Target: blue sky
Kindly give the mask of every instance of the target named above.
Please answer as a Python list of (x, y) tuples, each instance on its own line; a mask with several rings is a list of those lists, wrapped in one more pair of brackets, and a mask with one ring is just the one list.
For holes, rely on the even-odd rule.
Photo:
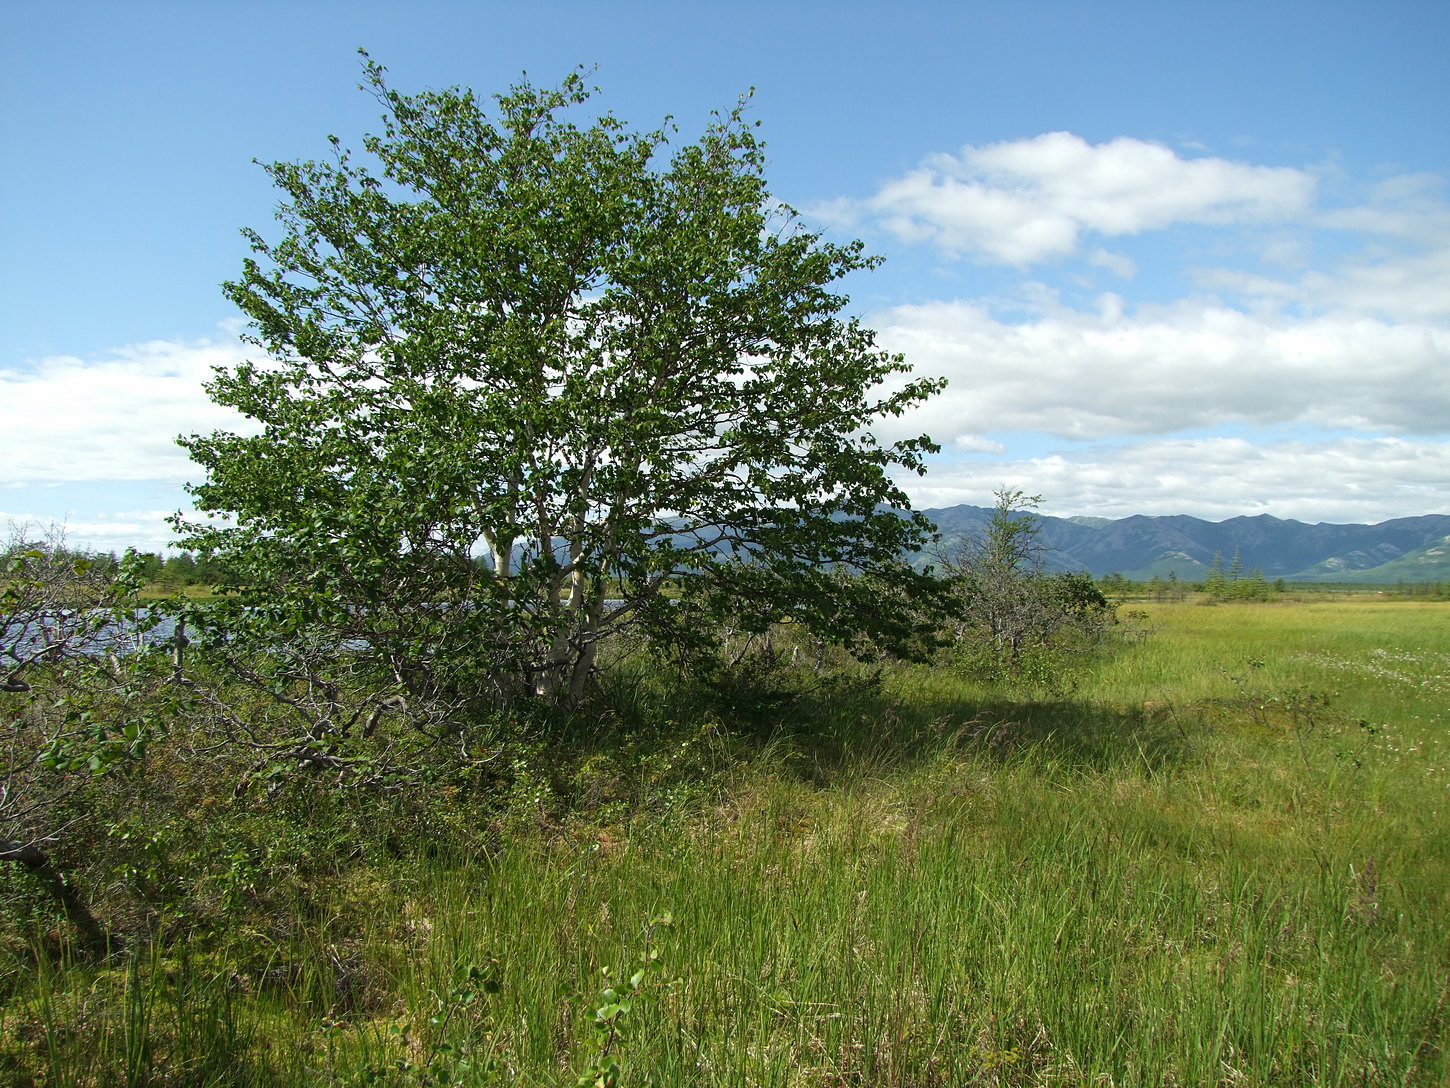
[(253, 161), (322, 156), (329, 132), (354, 145), (377, 127), (378, 103), (359, 91), (358, 46), (366, 46), (401, 91), (460, 84), (491, 95), (520, 76), (551, 84), (579, 65), (597, 66), (598, 103), (641, 129), (672, 113), (687, 135), (754, 86), (773, 192), (837, 238), (862, 237), (887, 263), (849, 284), (853, 307), (922, 373), (948, 376), (948, 393), (882, 435), (929, 432), (945, 447), (927, 478), (907, 481), (917, 505), (986, 504), (1000, 484), (1043, 494), (1046, 513), (1104, 515), (1187, 513), (1214, 519), (1261, 512), (1310, 521), (1369, 521), (1450, 510), (1450, 95), (1450, 6), (1443, 3), (767, 3), (269, 3), (11, 3), (0, 7), (0, 208), (0, 436), (0, 521), (66, 522), (72, 538), (103, 548), (165, 545), (165, 515), (188, 504), (182, 484), (197, 476), (173, 437), (236, 424), (200, 391), (211, 367), (242, 359), (236, 314), (218, 289), (246, 255), (240, 227), (270, 231), (274, 193)]

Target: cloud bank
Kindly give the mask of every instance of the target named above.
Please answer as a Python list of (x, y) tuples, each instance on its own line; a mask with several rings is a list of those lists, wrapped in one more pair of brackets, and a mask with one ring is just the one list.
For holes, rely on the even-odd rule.
[[(1160, 144), (1124, 137), (1096, 146), (1069, 132), (1054, 132), (1023, 140), (965, 147), (958, 155), (935, 154), (905, 176), (887, 181), (875, 195), (861, 202), (839, 201), (828, 210), (837, 219), (874, 218), (903, 241), (928, 241), (950, 255), (1020, 266), (1079, 253), (1085, 236), (1118, 237), (1184, 224), (1227, 224), (1281, 221), (1302, 215), (1314, 200), (1315, 177), (1298, 169), (1249, 165), (1212, 157), (1186, 159)], [(1110, 255), (1096, 255), (1099, 264), (1116, 260)]]
[(222, 429), (238, 430), (247, 423), (239, 415), (210, 401), (203, 388), (216, 366), (236, 364), (245, 356), (240, 342), (206, 339), (189, 341), (158, 340), (123, 347), (91, 361), (67, 356), (47, 357), (22, 370), (0, 370), (0, 432), (6, 436), (6, 453), (0, 460), (0, 488), (98, 481), (164, 481), (179, 484), (196, 476), (195, 467), (174, 440), (178, 435)]
[(948, 377), (949, 390), (892, 427), (896, 437), (926, 431), (944, 443), (964, 446), (1003, 431), (1033, 431), (1071, 440), (1096, 440), (1243, 424), (1262, 428), (1288, 424), (1392, 434), (1434, 434), (1450, 423), (1450, 329), (1425, 323), (1391, 323), (1378, 318), (1331, 315), (1304, 319), (1248, 313), (1216, 302), (1197, 300), (1125, 314), (1120, 300), (1108, 296), (1096, 313), (1065, 309), (1017, 323), (999, 320), (983, 305), (971, 302), (935, 302), (897, 307), (875, 316), (882, 343), (907, 357), (919, 373)]
[[(943, 396), (878, 429), (884, 439), (929, 433), (946, 447), (928, 477), (901, 481), (918, 505), (986, 504), (1001, 483), (1045, 495), (1045, 510), (1062, 514), (1186, 513), (1214, 519), (1261, 512), (1305, 520), (1369, 521), (1450, 510), (1450, 214), (1441, 177), (1419, 174), (1391, 177), (1360, 187), (1328, 170), (1271, 166), (1179, 153), (1161, 144), (1125, 137), (1094, 145), (1068, 132), (936, 154), (865, 198), (823, 204), (815, 215), (898, 239), (893, 265), (924, 247), (930, 259), (996, 277), (990, 286), (933, 297), (930, 278), (918, 277), (918, 295), (865, 316), (885, 347), (903, 353), (918, 373), (950, 379)], [(0, 373), (0, 430), (10, 439), (0, 473), (0, 510), (52, 508), (104, 547), (164, 541), (156, 493), (142, 499), (126, 485), (165, 484), (183, 506), (182, 482), (196, 475), (175, 435), (245, 427), (246, 421), (210, 402), (202, 388), (214, 367), (238, 363), (245, 353), (230, 328), (214, 339), (146, 342), (88, 360), (58, 356)], [(111, 506), (66, 496), (81, 485), (114, 487)]]
[[(948, 459), (924, 481), (903, 480), (917, 502), (930, 506), (987, 502), (1002, 483), (1043, 494), (1052, 512), (1070, 514), (1189, 513), (1211, 518), (1261, 512), (1310, 520), (1367, 521), (1450, 510), (1450, 211), (1438, 176), (1395, 176), (1356, 189), (1352, 179), (1334, 177), (1336, 205), (1327, 204), (1320, 171), (1182, 155), (1162, 145), (1124, 137), (1099, 145), (1060, 132), (931, 156), (866, 199), (840, 201), (819, 210), (822, 217), (928, 247), (940, 259), (1020, 271), (1016, 291), (911, 301), (868, 315), (886, 347), (904, 354), (919, 373), (949, 378), (948, 392), (884, 430), (886, 438), (928, 432), (945, 446)], [(1138, 259), (1103, 247), (1133, 237), (1133, 255), (1152, 260), (1160, 299), (1136, 302), (1115, 290), (1087, 290), (1098, 268), (1124, 279), (1138, 272)], [(1161, 297), (1165, 271), (1184, 285), (1177, 297)]]
[(1250, 441), (1239, 438), (1212, 437), (1150, 440), (1126, 445), (988, 462), (974, 461), (937, 466), (925, 479), (902, 479), (917, 507), (940, 508), (966, 503), (990, 507), (994, 488), (1004, 485), (1044, 496), (1043, 512), (1061, 516), (1088, 514), (1105, 517), (1190, 514), (1210, 521), (1263, 513), (1310, 522), (1373, 523), (1405, 516), (1450, 511), (1450, 441), (1344, 437), (1319, 441)]

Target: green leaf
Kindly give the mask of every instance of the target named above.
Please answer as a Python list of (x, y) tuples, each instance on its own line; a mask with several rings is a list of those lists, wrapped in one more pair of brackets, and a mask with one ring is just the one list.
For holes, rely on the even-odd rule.
[[(909, 368), (845, 311), (841, 282), (876, 265), (859, 243), (834, 244), (804, 226), (769, 194), (763, 150), (742, 105), (715, 118), (697, 141), (676, 146), (665, 131), (636, 131), (606, 113), (573, 119), (589, 96), (581, 84), (517, 85), (493, 101), (457, 89), (408, 95), (388, 89), (380, 66), (365, 77), (388, 111), (382, 135), (363, 140), (378, 168), (360, 166), (339, 140), (325, 161), (268, 165), (282, 200), (276, 237), (247, 232), (254, 252), (223, 290), (247, 316), (264, 358), (218, 371), (208, 395), (258, 424), (255, 434), (212, 433), (180, 439), (206, 480), (190, 489), (199, 518), (177, 520), (186, 546), (232, 572), (235, 593), (208, 613), (226, 632), (235, 678), (286, 711), (266, 716), (257, 742), (289, 750), (307, 728), (338, 728), (312, 693), (372, 686), (362, 701), (405, 687), (411, 722), (451, 721), (458, 708), (576, 702), (591, 683), (600, 649), (632, 630), (657, 646), (694, 653), (717, 637), (709, 617), (733, 614), (759, 626), (781, 617), (854, 650), (909, 649), (918, 633), (909, 603), (934, 585), (901, 561), (930, 538), (931, 526), (913, 516), (891, 470), (919, 471), (929, 437), (881, 446), (869, 428), (935, 394), (940, 382), (904, 378)], [(361, 727), (336, 743), (415, 767), (427, 745), (367, 745)], [(684, 584), (691, 608), (671, 603), (661, 590), (667, 578)]]

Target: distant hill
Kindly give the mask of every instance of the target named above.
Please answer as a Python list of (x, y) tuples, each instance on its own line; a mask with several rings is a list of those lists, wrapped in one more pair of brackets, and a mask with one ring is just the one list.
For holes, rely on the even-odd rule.
[[(1188, 516), (1133, 516), (1116, 520), (1088, 517), (1060, 518), (1038, 515), (1046, 565), (1053, 570), (1087, 570), (1095, 576), (1116, 572), (1138, 581), (1175, 574), (1182, 581), (1201, 581), (1218, 552), (1226, 566), (1237, 551), (1246, 572), (1259, 568), (1266, 578), (1291, 581), (1430, 582), (1450, 580), (1450, 514), (1394, 519), (1376, 525), (1308, 523), (1262, 515), (1212, 522)], [(939, 526), (947, 550), (981, 532), (992, 518), (992, 509), (965, 505), (923, 512)]]

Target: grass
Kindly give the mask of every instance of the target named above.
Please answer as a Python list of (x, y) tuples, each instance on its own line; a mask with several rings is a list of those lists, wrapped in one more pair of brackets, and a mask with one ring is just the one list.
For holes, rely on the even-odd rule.
[(167, 582), (153, 582), (142, 587), (136, 596), (143, 600), (174, 599), (178, 598), (191, 599), (209, 599), (218, 595), (216, 588), (212, 585), (201, 583)]
[[(290, 915), (239, 906), (226, 933), (157, 923), (157, 939), (107, 963), (67, 959), (63, 943), (18, 957), (0, 1011), (0, 1078), (21, 1085), (571, 1084), (620, 1060), (623, 1085), (1436, 1085), (1450, 1083), (1444, 1048), (1450, 989), (1450, 832), (1445, 717), (1450, 605), (1329, 602), (1297, 605), (1144, 606), (1150, 635), (1087, 670), (1065, 695), (978, 687), (938, 670), (900, 667), (877, 689), (848, 683), (780, 701), (746, 733), (696, 718), (677, 721), (693, 784), (612, 764), (601, 748), (571, 770), (585, 805), (519, 790), (500, 832), (478, 833), (475, 849), (342, 858)], [(683, 719), (667, 688), (641, 684), (630, 697)], [(654, 962), (625, 1008), (617, 984)]]

